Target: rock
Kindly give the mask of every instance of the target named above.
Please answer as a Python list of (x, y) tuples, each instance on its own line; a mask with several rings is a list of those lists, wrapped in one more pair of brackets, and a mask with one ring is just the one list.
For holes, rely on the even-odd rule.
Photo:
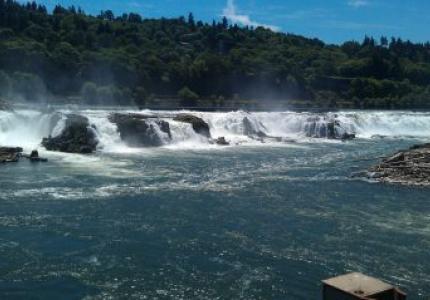
[(405, 153), (401, 152), (399, 153), (398, 153), (391, 157), (384, 159), (383, 163), (394, 163), (402, 161), (406, 160), (405, 159)]
[(309, 117), (305, 126), (305, 132), (307, 137), (318, 138), (337, 139), (344, 140), (342, 141), (349, 140), (357, 138), (356, 137), (355, 133), (346, 132), (342, 127), (340, 122), (332, 117), (324, 116), (315, 116), (313, 117)]
[[(250, 118), (246, 117), (243, 120), (243, 134), (249, 137), (254, 137), (263, 138), (267, 137), (267, 134), (262, 131), (255, 128), (253, 124), (249, 119)], [(260, 127), (263, 127), (264, 129), (264, 125), (260, 123), (259, 122)]]
[(224, 138), (226, 137), (220, 137), (216, 139), (215, 142), (217, 145), (226, 146), (230, 145), (230, 143)]
[(170, 140), (171, 138), (170, 126), (168, 122), (158, 119), (148, 117), (136, 114), (120, 114), (116, 113), (109, 116), (109, 120), (113, 123), (117, 125), (121, 138), (126, 143), (131, 147), (155, 147), (164, 145), (166, 140)]
[(280, 140), (284, 143), (297, 143), (297, 140), (289, 138), (283, 138)]
[(0, 163), (17, 162), (19, 161), (19, 157), (20, 158), (23, 151), (23, 149), (19, 147), (0, 147)]
[(417, 145), (412, 147), (408, 150), (401, 151), (387, 158), (383, 159), (381, 163), (369, 169), (368, 178), (370, 178), (382, 182), (397, 183), (407, 185), (411, 185), (430, 186), (430, 145), (426, 144), (424, 145)]
[(33, 150), (29, 156), (27, 158), (32, 162), (48, 162), (48, 159), (39, 157), (39, 154), (37, 150)]
[(95, 152), (98, 142), (94, 129), (90, 126), (88, 118), (74, 114), (68, 114), (65, 123), (65, 127), (60, 135), (53, 137), (43, 138), (42, 144), (47, 150), (71, 153), (89, 154)]
[(211, 138), (210, 128), (208, 124), (202, 119), (193, 115), (187, 114), (179, 114), (172, 120), (179, 122), (188, 123), (192, 125), (194, 131), (199, 134), (207, 138)]
[(30, 155), (30, 158), (38, 158), (39, 156), (38, 151), (37, 150), (33, 150)]
[(23, 148), (19, 147), (0, 147), (0, 153), (10, 153), (8, 154), (15, 153), (21, 153), (23, 152)]
[(326, 137), (329, 139), (336, 139), (337, 135), (336, 134), (336, 127), (338, 124), (338, 122), (334, 121), (327, 123), (327, 130)]
[(345, 134), (341, 135), (341, 138), (343, 141), (355, 139), (356, 137), (356, 135), (352, 133), (343, 133)]

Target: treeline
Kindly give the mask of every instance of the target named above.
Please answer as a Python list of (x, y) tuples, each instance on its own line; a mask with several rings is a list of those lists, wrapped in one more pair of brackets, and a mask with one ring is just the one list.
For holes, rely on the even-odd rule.
[(0, 0), (0, 97), (20, 96), (31, 101), (47, 97), (91, 104), (137, 104), (143, 106), (158, 106), (177, 99), (180, 106), (264, 106), (268, 101), (283, 106), (287, 105), (323, 107), (390, 108), (430, 108), (430, 43), (421, 44), (394, 38), (383, 37), (377, 40), (368, 36), (361, 42), (350, 41), (339, 46), (326, 44), (319, 40), (272, 31), (263, 28), (241, 27), (230, 23), (225, 19), (208, 24), (195, 20), (193, 15), (171, 19), (146, 19), (134, 13), (117, 16), (111, 11), (103, 11), (97, 16), (86, 15), (80, 8), (56, 6), (51, 14), (44, 6), (35, 3), (21, 4), (12, 0)]

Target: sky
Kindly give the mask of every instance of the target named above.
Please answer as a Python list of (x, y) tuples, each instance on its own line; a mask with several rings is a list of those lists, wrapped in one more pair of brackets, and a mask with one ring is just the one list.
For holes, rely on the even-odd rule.
[(97, 14), (102, 10), (112, 9), (116, 15), (125, 12), (136, 12), (147, 18), (170, 17), (176, 17), (193, 12), (195, 19), (210, 22), (214, 19), (218, 20), (225, 16), (233, 23), (242, 25), (263, 26), (273, 30), (297, 34), (312, 38), (316, 37), (328, 43), (338, 44), (348, 40), (356, 40), (361, 41), (365, 35), (379, 37), (383, 35), (389, 37), (393, 36), (418, 42), (430, 41), (430, 0), (90, 0), (39, 0), (38, 3), (44, 4), (51, 10), (57, 3), (67, 7), (73, 5), (82, 7), (86, 13)]

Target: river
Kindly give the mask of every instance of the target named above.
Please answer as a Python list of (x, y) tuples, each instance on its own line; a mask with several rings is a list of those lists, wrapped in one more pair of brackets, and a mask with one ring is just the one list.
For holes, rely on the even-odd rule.
[[(189, 125), (171, 121), (168, 116), (177, 112), (143, 111), (169, 119), (172, 136), (162, 147), (138, 149), (127, 147), (121, 140), (115, 126), (106, 119), (112, 109), (80, 109), (60, 108), (60, 112), (86, 115), (95, 128), (99, 142), (97, 153), (88, 156), (50, 152), (39, 146), (41, 138), (61, 132), (63, 121), (52, 124), (52, 114), (33, 110), (19, 110), (14, 113), (0, 111), (0, 145), (21, 146), (27, 151), (38, 148), (41, 155), (50, 159), (47, 164), (33, 164), (24, 160), (16, 164), (0, 164), (0, 298), (33, 296), (42, 299), (183, 299), (320, 299), (322, 279), (352, 271), (359, 271), (389, 281), (407, 291), (409, 299), (429, 299), (430, 288), (430, 189), (380, 184), (350, 176), (355, 172), (366, 170), (383, 156), (418, 143), (428, 142), (430, 138), (430, 113), (418, 112), (349, 111), (323, 114), (286, 112), (248, 113), (244, 112), (216, 113), (192, 112), (208, 122), (213, 137), (224, 136), (232, 145), (225, 147), (216, 145), (195, 133)], [(341, 125), (338, 130), (353, 131), (358, 137), (350, 142), (316, 137), (327, 124), (326, 118), (335, 118)], [(248, 118), (256, 129), (283, 139), (261, 141), (244, 135), (242, 125), (244, 117)], [(307, 124), (310, 118), (320, 120), (315, 128)]]

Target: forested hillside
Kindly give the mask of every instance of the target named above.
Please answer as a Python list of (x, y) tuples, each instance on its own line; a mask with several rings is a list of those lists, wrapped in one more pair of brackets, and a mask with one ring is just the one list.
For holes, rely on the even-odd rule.
[(156, 106), (177, 98), (181, 106), (246, 107), (264, 106), (265, 101), (285, 105), (324, 107), (389, 108), (430, 108), (430, 43), (418, 44), (395, 38), (366, 38), (361, 42), (348, 41), (341, 45), (328, 45), (319, 40), (257, 28), (240, 27), (230, 23), (225, 19), (208, 24), (195, 20), (192, 14), (175, 19), (146, 19), (137, 14), (125, 14), (117, 17), (110, 11), (101, 12), (99, 16), (89, 16), (76, 7), (65, 8), (58, 6), (51, 12), (37, 3), (19, 4), (12, 0), (0, 0), (0, 97), (14, 99), (21, 97), (28, 100), (48, 99), (93, 104), (132, 104)]

